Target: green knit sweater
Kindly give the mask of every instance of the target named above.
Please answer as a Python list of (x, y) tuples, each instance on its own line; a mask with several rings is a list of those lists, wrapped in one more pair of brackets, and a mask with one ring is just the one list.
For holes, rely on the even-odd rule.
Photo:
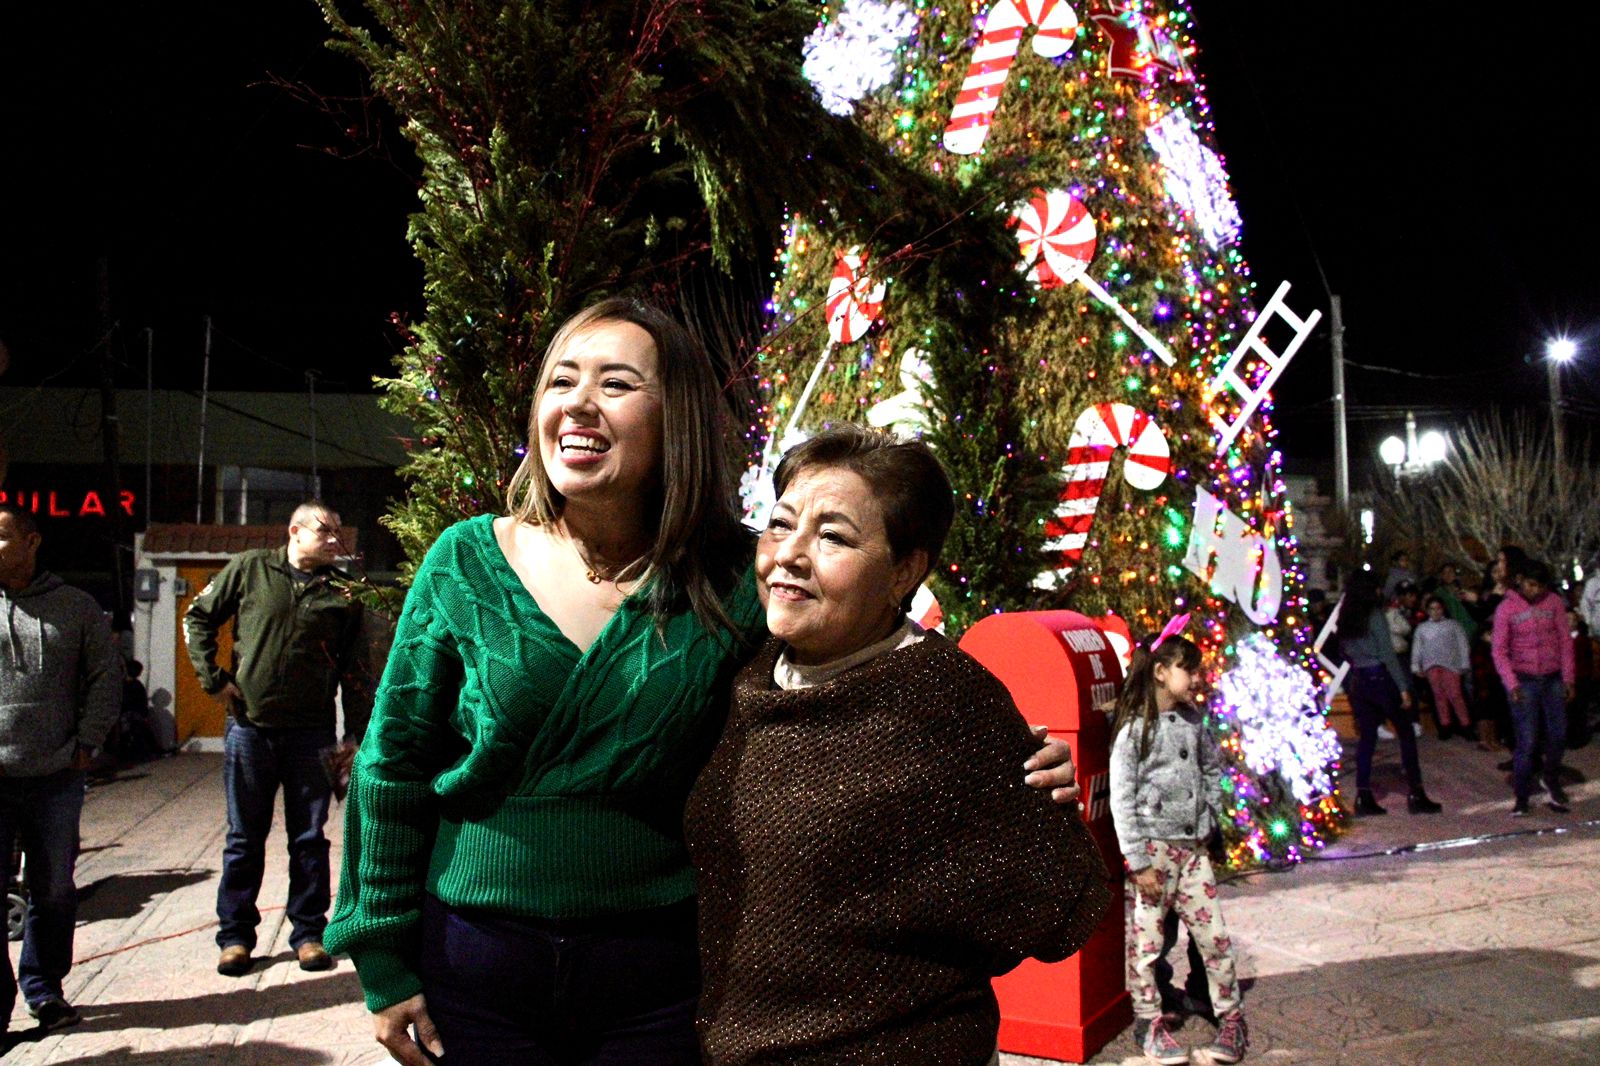
[[(643, 591), (628, 597), (588, 651), (581, 653), (540, 609), (503, 556), (487, 514), (446, 530), (419, 568), (403, 610), (368, 730), (357, 758), (346, 810), (345, 854), (337, 903), (325, 939), (329, 950), (349, 954), (356, 964), (369, 1009), (378, 1010), (420, 992), (416, 966), (421, 899), (426, 891), (450, 905), (542, 918), (586, 917), (666, 905), (692, 897), (695, 886), (681, 831), (686, 797), (723, 724), (729, 682), (741, 656), (728, 634), (708, 632), (687, 608), (672, 616), (661, 633)], [(749, 570), (723, 604), (746, 637), (758, 639), (763, 621)]]

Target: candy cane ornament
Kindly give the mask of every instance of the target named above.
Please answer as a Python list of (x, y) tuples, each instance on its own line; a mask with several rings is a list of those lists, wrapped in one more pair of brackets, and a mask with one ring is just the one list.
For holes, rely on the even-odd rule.
[(885, 284), (870, 277), (864, 270), (868, 254), (858, 246), (836, 254), (836, 264), (825, 301), (830, 341), (825, 345), (797, 402), (781, 438), (775, 434), (769, 437), (765, 451), (764, 466), (775, 466), (772, 461), (796, 431), (827, 363), (833, 345), (851, 343), (860, 339), (881, 313), (886, 290)]
[(1024, 33), (1030, 25), (1037, 28), (1031, 43), (1034, 53), (1047, 58), (1060, 57), (1072, 47), (1079, 29), (1078, 17), (1068, 0), (998, 0), (991, 7), (943, 136), (944, 147), (955, 154), (974, 154), (982, 148)]
[(1065, 191), (1036, 189), (1032, 198), (1012, 215), (1011, 224), (1015, 225), (1027, 277), (1044, 289), (1059, 288), (1075, 281), (1113, 311), (1128, 329), (1169, 366), (1175, 365), (1176, 359), (1161, 341), (1142, 325), (1101, 285), (1087, 271), (1096, 247), (1097, 235), (1093, 217), (1083, 203)]
[(1138, 490), (1154, 490), (1165, 481), (1171, 469), (1170, 450), (1165, 433), (1149, 414), (1124, 403), (1099, 403), (1083, 411), (1074, 424), (1062, 492), (1053, 518), (1046, 523), (1046, 551), (1062, 551), (1061, 562), (1054, 572), (1058, 579), (1071, 573), (1081, 561), (1108, 474), (1111, 457), (1117, 448), (1128, 448), (1123, 468), (1123, 479)]

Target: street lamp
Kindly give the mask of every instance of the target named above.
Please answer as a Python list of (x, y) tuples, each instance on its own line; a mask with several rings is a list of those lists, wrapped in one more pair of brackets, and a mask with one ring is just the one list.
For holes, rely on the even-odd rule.
[(1445, 459), (1448, 449), (1448, 441), (1444, 434), (1436, 430), (1430, 430), (1418, 435), (1414, 414), (1408, 411), (1406, 415), (1406, 428), (1405, 437), (1391, 436), (1384, 439), (1379, 445), (1379, 454), (1382, 461), (1392, 469), (1397, 479), (1404, 474), (1418, 473)]

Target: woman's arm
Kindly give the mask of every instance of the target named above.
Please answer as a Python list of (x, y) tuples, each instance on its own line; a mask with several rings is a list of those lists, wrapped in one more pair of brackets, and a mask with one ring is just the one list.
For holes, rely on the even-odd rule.
[(448, 722), (458, 703), (462, 678), (461, 661), (440, 617), (436, 583), (457, 580), (442, 539), (418, 570), (400, 618), (388, 662), (375, 699), (372, 718), (354, 764), (346, 810), (345, 849), (337, 901), (325, 939), (330, 950), (349, 954), (355, 962), (369, 1009), (377, 1011), (418, 995), (422, 984), (411, 968), (425, 873), (438, 818), (432, 780), (462, 744)]

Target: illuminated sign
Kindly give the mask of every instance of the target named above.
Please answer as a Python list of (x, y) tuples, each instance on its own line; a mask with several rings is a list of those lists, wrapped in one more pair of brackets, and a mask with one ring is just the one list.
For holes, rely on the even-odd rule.
[[(96, 490), (77, 491), (0, 489), (0, 504), (8, 503), (42, 517), (62, 518), (73, 517), (106, 517), (108, 512), (104, 497)], [(131, 518), (134, 514), (136, 497), (132, 490), (122, 490), (118, 501), (113, 501), (113, 507), (119, 503), (122, 511)]]

